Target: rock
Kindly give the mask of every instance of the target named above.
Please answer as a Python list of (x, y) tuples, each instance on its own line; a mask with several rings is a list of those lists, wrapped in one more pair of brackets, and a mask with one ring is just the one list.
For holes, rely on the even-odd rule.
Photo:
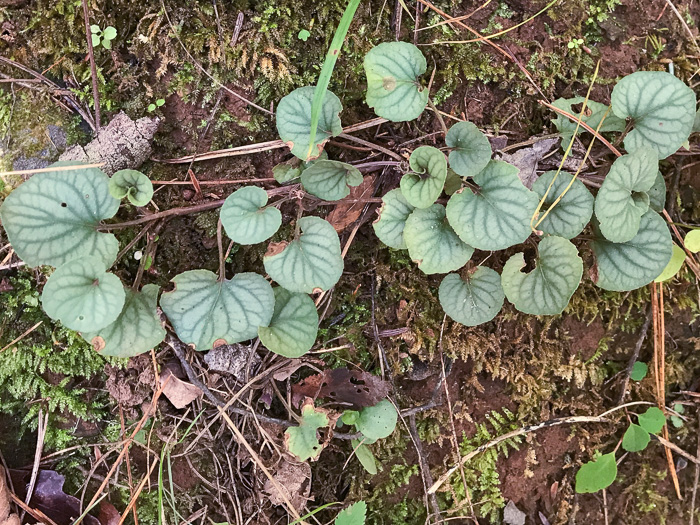
[(145, 117), (134, 121), (124, 113), (120, 111), (107, 126), (101, 129), (96, 138), (85, 146), (75, 145), (60, 156), (59, 160), (68, 161), (105, 162), (101, 169), (110, 176), (121, 169), (138, 169), (150, 156), (152, 152), (151, 143), (159, 124), (159, 119)]

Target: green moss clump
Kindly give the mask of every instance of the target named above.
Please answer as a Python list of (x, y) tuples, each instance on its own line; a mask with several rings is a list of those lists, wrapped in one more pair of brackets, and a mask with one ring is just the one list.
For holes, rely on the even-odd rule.
[(75, 444), (75, 436), (70, 428), (80, 420), (94, 421), (101, 415), (105, 401), (104, 395), (88, 389), (89, 379), (101, 375), (106, 360), (94, 351), (78, 334), (51, 321), (41, 309), (39, 293), (29, 273), (21, 273), (17, 277), (8, 279), (13, 290), (0, 294), (0, 299), (4, 307), (0, 313), (0, 348), (4, 347), (38, 323), (43, 323), (26, 336), (0, 353), (0, 411), (11, 415), (23, 424), (19, 435), (2, 435), (4, 439), (22, 439), (22, 431), (36, 429), (39, 410), (49, 414), (49, 422), (45, 442), (46, 449), (60, 449), (69, 444)]

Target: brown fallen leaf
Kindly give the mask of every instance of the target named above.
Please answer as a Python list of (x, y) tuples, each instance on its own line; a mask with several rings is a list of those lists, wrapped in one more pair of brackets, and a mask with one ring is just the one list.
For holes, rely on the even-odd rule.
[(165, 369), (160, 377), (160, 381), (163, 386), (163, 393), (176, 408), (181, 409), (185, 407), (196, 399), (203, 395), (202, 390), (193, 384), (183, 381), (175, 376), (170, 369)]
[(119, 511), (109, 501), (103, 500), (100, 504), (98, 518), (100, 525), (119, 525), (121, 518)]
[(346, 202), (362, 199), (370, 198), (374, 192), (375, 181), (376, 177), (373, 175), (367, 175), (359, 186), (350, 188), (350, 193), (346, 198), (339, 201), (335, 208), (327, 215), (326, 220), (331, 223), (339, 234), (359, 218), (365, 205), (365, 202)]
[(5, 476), (5, 472), (2, 466), (0, 466), (0, 525), (20, 525), (20, 521), (18, 515), (10, 512), (10, 495)]
[(390, 390), (390, 384), (376, 376), (360, 370), (350, 370), (346, 367), (329, 370), (325, 370), (321, 373), (311, 376), (292, 386), (292, 401), (297, 407), (306, 396), (313, 399), (323, 398), (342, 405), (356, 409), (375, 405), (387, 396)]
[[(63, 487), (66, 478), (57, 472), (50, 470), (39, 470), (29, 506), (41, 512), (58, 525), (72, 525), (81, 514), (81, 504), (79, 499), (64, 492)], [(17, 498), (26, 501), (26, 494), (31, 472), (20, 470), (11, 470), (10, 473)], [(83, 525), (100, 525), (99, 520), (88, 513), (83, 520)]]
[[(306, 462), (299, 463), (288, 457), (284, 456), (281, 462), (273, 472), (273, 476), (285, 492), (285, 496), (299, 512), (303, 508), (309, 498), (311, 487), (311, 479), (312, 475), (310, 463)], [(264, 490), (272, 504), (277, 506), (286, 504), (282, 496), (269, 479), (267, 479), (264, 485)]]

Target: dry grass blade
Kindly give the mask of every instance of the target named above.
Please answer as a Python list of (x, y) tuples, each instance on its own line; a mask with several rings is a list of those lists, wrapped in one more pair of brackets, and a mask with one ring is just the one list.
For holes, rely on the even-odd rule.
[(457, 471), (460, 465), (464, 465), (477, 455), (507, 440), (533, 432), (544, 428), (548, 428), (564, 424), (589, 423), (604, 423), (610, 421), (601, 416), (574, 416), (555, 419), (534, 425), (524, 427), (507, 433), (485, 444), (480, 446), (461, 458), (459, 464), (451, 468), (436, 481), (430, 488), (428, 492), (432, 494), (438, 491), (441, 486)]
[(31, 175), (41, 173), (59, 171), (71, 171), (92, 168), (98, 168), (104, 165), (104, 163), (94, 163), (90, 164), (77, 165), (63, 166), (59, 166), (43, 168), (32, 169), (0, 172), (0, 177), (6, 176), (27, 175)]
[(156, 457), (156, 459), (151, 465), (149, 470), (143, 478), (134, 492), (133, 496), (131, 498), (129, 503), (120, 518), (118, 525), (122, 525), (133, 508), (135, 508), (136, 503), (152, 473), (159, 461)]
[(40, 326), (44, 321), (40, 321), (28, 329), (23, 333), (5, 346), (0, 350), (0, 354), (1, 353), (23, 339)]
[[(652, 283), (651, 286), (654, 339), (654, 356), (653, 360), (657, 402), (658, 406), (666, 416), (665, 400), (665, 323), (663, 283)], [(679, 482), (674, 463), (670, 447), (666, 446), (665, 450), (669, 471), (671, 475), (678, 500), (683, 500), (680, 489)], [(663, 428), (663, 438), (667, 443), (669, 437), (667, 423)]]
[(95, 116), (95, 131), (99, 132), (101, 128), (101, 116), (97, 70), (94, 56), (94, 52), (91, 35), (92, 35), (90, 26), (88, 5), (87, 4), (87, 0), (82, 0), (82, 6), (88, 51), (91, 74), (92, 88), (93, 95)]

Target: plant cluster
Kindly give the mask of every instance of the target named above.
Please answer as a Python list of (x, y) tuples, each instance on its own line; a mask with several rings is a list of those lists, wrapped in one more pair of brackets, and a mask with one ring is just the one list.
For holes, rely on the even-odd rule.
[[(595, 258), (589, 273), (600, 289), (622, 291), (637, 289), (659, 278), (672, 260), (674, 245), (662, 215), (666, 189), (657, 164), (687, 143), (695, 118), (695, 93), (675, 76), (661, 72), (637, 72), (622, 79), (613, 89), (611, 107), (581, 98), (555, 101), (555, 106), (569, 113), (581, 103), (578, 122), (560, 116), (556, 121), (567, 154), (584, 123), (589, 130), (622, 134), (626, 153), (615, 160), (595, 197), (575, 175), (558, 170), (542, 174), (529, 189), (519, 177), (518, 167), (492, 158), (492, 148), (486, 136), (471, 122), (459, 122), (445, 132), (446, 155), (437, 147), (421, 145), (412, 152), (399, 186), (385, 193), (374, 230), (381, 242), (396, 250), (405, 250), (424, 274), (446, 274), (439, 287), (439, 302), (450, 319), (470, 327), (492, 321), (508, 299), (518, 311), (534, 315), (561, 314), (583, 278), (584, 264), (578, 250), (586, 241)], [(125, 357), (147, 352), (166, 337), (156, 310), (159, 304), (181, 341), (200, 351), (257, 338), (272, 352), (295, 359), (310, 351), (317, 337), (319, 317), (311, 295), (332, 289), (342, 276), (344, 264), (339, 237), (330, 222), (316, 216), (303, 216), (301, 205), (292, 237), (269, 244), (263, 260), (264, 270), (276, 288), (260, 273), (239, 273), (227, 280), (222, 263), (219, 275), (204, 269), (189, 270), (172, 278), (174, 289), (162, 292), (152, 283), (140, 289), (125, 286), (110, 269), (116, 260), (120, 242), (110, 231), (120, 226), (102, 223), (115, 216), (124, 197), (134, 206), (145, 206), (153, 196), (152, 184), (145, 175), (132, 169), (118, 172), (111, 178), (95, 167), (66, 166), (58, 163), (53, 171), (37, 174), (13, 191), (0, 208), (0, 218), (15, 252), (30, 266), (48, 265), (55, 267), (40, 296), (43, 308), (51, 318), (76, 331), (104, 355)], [(298, 179), (304, 191), (326, 201), (340, 201), (364, 180), (356, 166), (327, 158), (323, 145), (342, 132), (340, 99), (328, 90), (308, 86), (294, 90), (280, 101), (275, 115), (278, 133), (296, 159), (275, 168), (275, 177), (282, 185)], [(377, 115), (395, 123), (417, 119), (431, 102), (421, 79), (427, 63), (418, 47), (401, 41), (375, 46), (363, 59), (367, 80), (366, 102)], [(282, 226), (281, 202), (268, 203), (268, 191), (245, 185), (224, 201), (219, 220), (229, 239), (242, 246), (267, 242)], [(371, 472), (365, 444), (389, 435), (396, 424), (396, 410), (387, 400), (342, 416), (343, 424), (355, 426), (365, 439), (354, 443), (359, 458)], [(303, 406), (301, 425), (287, 430), (288, 449), (302, 460), (316, 457), (323, 448), (317, 437), (318, 428), (332, 428), (339, 416), (318, 410), (311, 401)], [(526, 261), (524, 250), (510, 256), (500, 273), (473, 259), (476, 252), (496, 252), (529, 242), (534, 248), (534, 261)], [(321, 72), (320, 86), (327, 85), (335, 59)], [(686, 254), (675, 246), (677, 270)], [(336, 56), (343, 37), (330, 46)]]

